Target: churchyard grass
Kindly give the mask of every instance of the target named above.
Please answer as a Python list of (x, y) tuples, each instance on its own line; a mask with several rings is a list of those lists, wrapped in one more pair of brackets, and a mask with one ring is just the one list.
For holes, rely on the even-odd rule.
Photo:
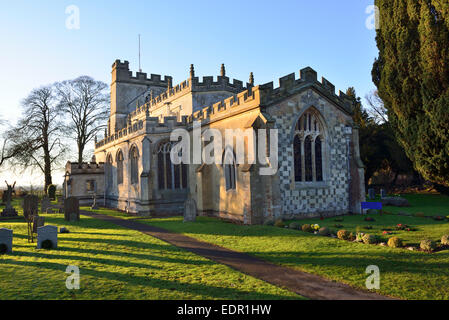
[[(275, 263), (320, 275), (326, 278), (345, 283), (357, 288), (364, 289), (367, 276), (365, 272), (368, 266), (375, 265), (379, 266), (381, 279), (379, 293), (394, 297), (406, 299), (449, 299), (449, 292), (446, 287), (449, 282), (449, 249), (430, 254), (422, 252), (355, 243), (307, 233), (300, 231), (270, 226), (243, 226), (224, 222), (214, 218), (200, 217), (193, 223), (183, 223), (182, 217), (139, 220), (139, 222), (157, 226), (238, 251), (244, 252)], [(408, 224), (418, 229), (416, 232), (392, 231), (407, 243), (416, 244), (424, 237), (429, 237), (434, 240), (439, 240), (443, 234), (449, 233), (449, 222), (436, 222), (432, 219), (389, 215), (368, 215), (374, 217), (375, 222), (364, 222), (362, 216), (345, 216), (343, 222), (335, 222), (333, 218), (323, 220), (317, 219), (302, 220), (298, 223), (317, 223), (321, 226), (329, 226), (332, 230), (335, 223), (342, 224), (344, 228), (355, 232), (357, 226), (373, 225), (373, 230), (364, 230), (360, 232), (378, 234), (384, 226), (394, 229), (397, 223)], [(429, 195), (407, 196), (413, 205), (419, 206), (419, 211), (430, 215), (436, 211), (441, 215), (449, 206), (444, 207), (448, 197)], [(412, 208), (385, 208), (391, 211), (411, 211)], [(109, 210), (104, 209), (97, 212), (110, 214)], [(116, 216), (127, 216), (122, 213), (116, 213)], [(431, 205), (437, 203), (436, 209)]]
[[(27, 243), (27, 225), (23, 220), (0, 221), (0, 228), (9, 228), (14, 230), (13, 247), (13, 255), (0, 255), (0, 299), (135, 299), (302, 299), (298, 295), (236, 271), (226, 266), (218, 264), (197, 255), (182, 250), (150, 236), (82, 215), (80, 222), (65, 222), (63, 214), (44, 214), (46, 225), (54, 225), (60, 227), (67, 227), (71, 232), (67, 234), (58, 234), (58, 250), (36, 250), (36, 243)], [(79, 266), (81, 279), (79, 290), (67, 290), (65, 281), (69, 275), (64, 272), (69, 265)]]

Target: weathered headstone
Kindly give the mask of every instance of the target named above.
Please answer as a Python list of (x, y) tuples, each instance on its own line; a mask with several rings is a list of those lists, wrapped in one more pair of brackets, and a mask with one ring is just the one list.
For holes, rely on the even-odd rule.
[(186, 200), (184, 204), (184, 222), (194, 222), (196, 219), (197, 212), (197, 208), (195, 200), (189, 198), (189, 199)]
[(8, 229), (4, 228), (0, 228), (0, 245), (2, 245), (6, 246), (6, 252), (4, 253), (12, 253), (12, 248), (13, 234), (13, 230)]
[(62, 234), (65, 233), (70, 233), (70, 231), (65, 227), (61, 227), (59, 232)]
[(79, 207), (79, 200), (74, 197), (70, 197), (64, 200), (64, 216), (66, 221), (78, 221), (80, 220)]
[(385, 189), (381, 189), (380, 191), (381, 197), (381, 199), (383, 199), (387, 197), (387, 193)]
[(375, 198), (375, 189), (373, 188), (369, 188), (368, 191), (368, 197), (370, 200), (374, 200)]
[(15, 193), (14, 189), (16, 182), (11, 186), (5, 181), (7, 185), (7, 190), (4, 191), (4, 193), (6, 193), (5, 197), (6, 201), (6, 205), (4, 210), (2, 211), (1, 216), (4, 217), (14, 217), (18, 216), (18, 214), (14, 207), (12, 206), (11, 202), (12, 198), (12, 194)]
[(39, 202), (38, 196), (32, 195), (26, 195), (23, 201), (23, 213), (25, 217), (26, 218), (30, 216), (37, 216), (38, 214), (38, 200)]
[(44, 226), (37, 229), (37, 235), (38, 233), (37, 240), (37, 248), (40, 249), (42, 248), (42, 243), (46, 240), (50, 240), (52, 244), (53, 249), (57, 248), (57, 244), (58, 240), (57, 237), (58, 233), (58, 229), (56, 226), (46, 225), (48, 226)]
[(45, 222), (45, 217), (37, 216), (33, 216), (33, 233), (37, 233), (37, 229), (44, 226)]
[(51, 203), (50, 199), (46, 196), (45, 195), (41, 201), (41, 212), (44, 213), (48, 213), (47, 210), (51, 208)]

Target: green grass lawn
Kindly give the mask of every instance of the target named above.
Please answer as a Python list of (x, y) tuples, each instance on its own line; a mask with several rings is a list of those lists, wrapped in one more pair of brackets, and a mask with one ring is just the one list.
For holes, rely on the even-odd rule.
[[(306, 233), (299, 231), (266, 226), (244, 226), (227, 223), (213, 218), (199, 217), (195, 223), (183, 223), (181, 217), (160, 219), (147, 219), (140, 222), (158, 226), (202, 240), (259, 257), (272, 262), (316, 274), (363, 289), (367, 275), (365, 271), (368, 265), (378, 265), (381, 273), (381, 285), (379, 293), (405, 299), (449, 299), (449, 291), (447, 287), (449, 280), (449, 251), (447, 250), (431, 254), (420, 252), (354, 243)], [(437, 240), (444, 234), (449, 232), (449, 222), (437, 222), (431, 219), (389, 215), (375, 216), (376, 222), (366, 224), (361, 216), (345, 216), (343, 224), (346, 229), (355, 231), (356, 227), (370, 224), (375, 227), (372, 233), (378, 233), (383, 226), (393, 227), (398, 223), (409, 224), (419, 229), (415, 232), (399, 232), (395, 234), (410, 243), (418, 243), (424, 236)], [(409, 208), (386, 208), (390, 211), (412, 211), (441, 214), (448, 208), (444, 204), (449, 204), (448, 197), (429, 195), (407, 196), (413, 205)], [(301, 223), (317, 223), (321, 225), (334, 225), (333, 218), (322, 221), (318, 219), (301, 220)], [(100, 210), (103, 213), (126, 217), (125, 214), (109, 210)]]
[[(46, 225), (67, 226), (72, 233), (58, 235), (58, 250), (36, 250), (36, 244), (27, 243), (27, 224), (20, 220), (14, 221), (0, 222), (0, 228), (9, 228), (14, 230), (13, 254), (0, 256), (0, 300), (11, 299), (196, 299), (301, 299), (300, 296), (201, 257), (177, 248), (162, 241), (135, 231), (121, 228), (109, 223), (83, 216), (81, 221), (71, 223), (64, 221), (62, 214), (45, 215)], [(75, 265), (80, 268), (81, 280), (81, 290), (68, 291), (65, 284), (68, 275), (65, 271), (68, 265)]]

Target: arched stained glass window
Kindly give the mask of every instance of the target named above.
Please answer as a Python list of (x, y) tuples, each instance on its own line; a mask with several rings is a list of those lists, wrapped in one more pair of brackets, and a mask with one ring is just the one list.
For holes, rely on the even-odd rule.
[(124, 159), (122, 151), (120, 150), (117, 155), (117, 183), (118, 185), (123, 184), (123, 163)]
[(324, 181), (323, 164), (324, 134), (322, 126), (317, 114), (317, 111), (312, 109), (304, 113), (295, 125), (295, 135), (293, 141), (293, 148), (295, 181), (300, 182), (311, 182)]

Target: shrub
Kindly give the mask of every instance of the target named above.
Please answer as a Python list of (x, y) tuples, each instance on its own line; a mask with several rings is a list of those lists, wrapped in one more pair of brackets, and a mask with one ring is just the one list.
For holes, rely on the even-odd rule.
[(55, 200), (56, 198), (56, 185), (50, 184), (47, 188), (47, 192), (48, 196), (50, 199), (51, 200)]
[(8, 248), (7, 248), (6, 244), (2, 243), (0, 245), (0, 255), (3, 254), (5, 254), (7, 252)]
[(339, 230), (337, 233), (337, 237), (342, 240), (350, 240), (352, 234), (349, 231), (345, 230)]
[(48, 250), (53, 248), (53, 242), (51, 240), (47, 239), (48, 240), (44, 240), (41, 245), (41, 246), (43, 249), (47, 249)]
[(376, 244), (378, 241), (378, 239), (375, 235), (365, 234), (362, 236), (362, 240), (364, 244)]
[(274, 226), (282, 228), (286, 227), (285, 226), (285, 225), (282, 219), (277, 219), (274, 224)]
[(313, 232), (313, 229), (310, 224), (304, 224), (303, 226), (302, 224), (301, 230), (305, 232)]
[(264, 223), (265, 226), (273, 226), (274, 225), (274, 221), (270, 219), (271, 220), (266, 220)]
[(296, 230), (300, 228), (300, 226), (297, 222), (293, 222), (289, 224), (289, 228), (291, 229), (295, 229)]
[(387, 243), (389, 247), (394, 248), (398, 248), (402, 247), (402, 240), (397, 237), (391, 237), (388, 241), (388, 243)]
[(420, 248), (425, 251), (432, 252), (435, 248), (436, 247), (435, 242), (434, 242), (429, 239), (425, 239), (420, 242)]
[(413, 215), (416, 217), (425, 217), (425, 214), (422, 212), (418, 212)]
[(441, 244), (447, 246), (449, 246), (449, 235), (443, 235), (441, 239)]
[(330, 235), (330, 231), (327, 227), (323, 227), (319, 229), (319, 234), (323, 236), (328, 236)]

